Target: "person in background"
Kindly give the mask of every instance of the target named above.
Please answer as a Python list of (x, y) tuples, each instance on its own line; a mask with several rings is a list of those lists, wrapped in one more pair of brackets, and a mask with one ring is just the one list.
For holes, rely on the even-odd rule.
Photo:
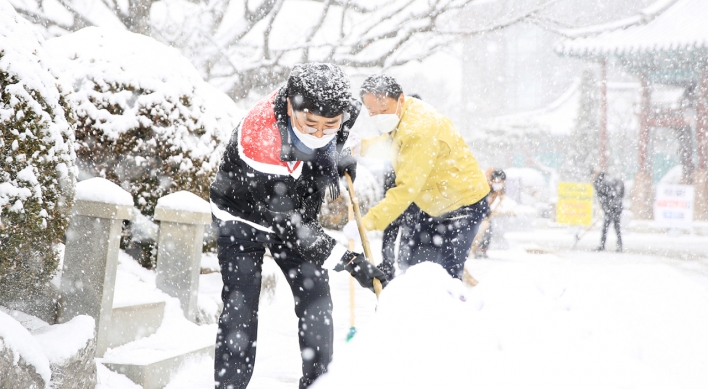
[(318, 221), (318, 215), (327, 190), (335, 198), (339, 192), (339, 179), (345, 172), (355, 177), (356, 161), (342, 147), (359, 112), (359, 103), (351, 97), (349, 80), (339, 67), (330, 64), (310, 63), (297, 65), (292, 70), (286, 84), (256, 104), (247, 114), (234, 131), (224, 153), (215, 179), (210, 188), (211, 211), (217, 232), (217, 250), (223, 283), (222, 298), (224, 306), (219, 322), (216, 342), (214, 375), (216, 388), (245, 389), (249, 383), (255, 364), (258, 327), (258, 313), (263, 258), (267, 248), (284, 274), (293, 294), (297, 318), (303, 375), (298, 386), (304, 389), (325, 372), (332, 357), (333, 334), (332, 303), (329, 286), (328, 270), (347, 271), (364, 287), (373, 291), (373, 280), (377, 278), (386, 286), (386, 276), (360, 254), (349, 251), (325, 233)]
[(623, 252), (620, 222), (623, 209), (624, 183), (619, 178), (609, 178), (605, 172), (595, 170), (592, 174), (593, 183), (597, 196), (604, 213), (604, 217), (600, 244), (595, 251), (604, 251), (605, 249), (607, 235), (610, 225), (613, 224), (617, 237), (616, 252)]
[[(452, 277), (461, 279), (468, 254), (480, 223), (487, 215), (489, 208), (484, 198), (489, 192), (489, 186), (476, 160), (466, 143), (450, 120), (429, 104), (418, 99), (405, 96), (400, 85), (393, 77), (383, 74), (369, 76), (362, 84), (360, 96), (381, 136), (362, 140), (361, 155), (366, 157), (367, 151), (380, 149), (372, 145), (387, 144), (392, 165), (396, 175), (395, 186), (387, 191), (383, 200), (367, 212), (362, 221), (366, 230), (383, 230), (405, 212), (409, 215), (406, 222), (407, 228), (402, 233), (399, 265), (410, 266), (423, 261), (430, 261), (442, 265)], [(347, 237), (356, 237), (356, 226), (349, 222), (343, 230)]]
[(488, 258), (487, 252), (493, 235), (493, 229), (491, 220), (495, 215), (495, 209), (499, 207), (505, 195), (505, 186), (506, 174), (502, 169), (490, 168), (486, 171), (486, 176), (491, 189), (490, 194), (486, 197), (491, 210), (489, 216), (481, 223), (480, 232), (475, 239), (473, 247), (475, 258)]

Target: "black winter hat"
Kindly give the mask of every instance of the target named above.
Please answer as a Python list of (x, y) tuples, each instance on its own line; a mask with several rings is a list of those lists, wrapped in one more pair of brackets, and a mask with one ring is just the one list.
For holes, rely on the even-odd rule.
[(491, 177), (490, 177), (492, 181), (499, 180), (503, 181), (506, 180), (506, 176), (505, 172), (501, 169), (496, 169), (491, 173)]
[(334, 117), (343, 113), (349, 109), (351, 96), (349, 79), (337, 65), (326, 63), (306, 63), (295, 65), (292, 69), (287, 82), (287, 95), (294, 110), (301, 111), (306, 109), (313, 114), (326, 117)]

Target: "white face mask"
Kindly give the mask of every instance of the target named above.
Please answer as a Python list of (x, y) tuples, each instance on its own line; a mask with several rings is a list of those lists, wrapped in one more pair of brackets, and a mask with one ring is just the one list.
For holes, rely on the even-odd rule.
[(504, 188), (504, 184), (500, 183), (492, 183), (492, 187), (494, 191), (499, 191), (503, 189)]
[(395, 129), (399, 123), (400, 119), (396, 114), (377, 114), (379, 115), (372, 116), (371, 119), (374, 125), (381, 134), (389, 133)]
[(296, 127), (291, 124), (293, 132), (300, 141), (307, 147), (311, 149), (316, 149), (321, 148), (326, 146), (336, 137), (336, 133), (328, 135), (323, 135), (320, 139), (312, 135), (301, 133)]
[[(389, 133), (395, 129), (400, 121), (400, 119), (397, 114), (380, 114), (369, 117), (374, 125), (381, 134)], [(396, 112), (398, 112), (399, 103), (397, 103)]]

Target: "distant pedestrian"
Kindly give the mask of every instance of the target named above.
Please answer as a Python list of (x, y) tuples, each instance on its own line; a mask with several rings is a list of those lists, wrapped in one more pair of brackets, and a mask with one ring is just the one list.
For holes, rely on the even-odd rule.
[(595, 251), (601, 251), (605, 250), (606, 240), (610, 224), (613, 224), (617, 235), (617, 244), (616, 249), (618, 253), (623, 251), (620, 222), (623, 209), (624, 183), (619, 178), (608, 178), (605, 172), (594, 171), (593, 176), (593, 184), (599, 201), (604, 213), (604, 219), (600, 244)]
[(475, 258), (488, 258), (487, 251), (490, 245), (493, 235), (493, 228), (492, 219), (495, 215), (495, 211), (501, 204), (505, 195), (505, 187), (506, 173), (501, 169), (489, 168), (485, 174), (491, 188), (490, 192), (486, 198), (490, 208), (490, 215), (481, 223), (480, 230), (473, 245), (473, 249)]

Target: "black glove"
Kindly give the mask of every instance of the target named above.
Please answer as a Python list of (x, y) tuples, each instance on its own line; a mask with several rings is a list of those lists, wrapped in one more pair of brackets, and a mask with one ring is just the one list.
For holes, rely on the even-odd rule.
[(384, 288), (388, 283), (388, 279), (384, 273), (368, 261), (366, 259), (364, 255), (351, 252), (347, 252), (343, 257), (342, 261), (333, 269), (336, 271), (347, 270), (359, 283), (363, 287), (368, 289), (374, 292), (373, 284), (374, 278), (379, 279)]
[(393, 264), (394, 263), (385, 261), (378, 265), (377, 264), (377, 268), (382, 271), (388, 280), (392, 280), (395, 276), (395, 269)]
[(357, 163), (356, 159), (349, 153), (341, 155), (337, 165), (338, 172), (340, 177), (343, 177), (345, 173), (349, 173), (353, 183), (356, 177), (356, 171)]

